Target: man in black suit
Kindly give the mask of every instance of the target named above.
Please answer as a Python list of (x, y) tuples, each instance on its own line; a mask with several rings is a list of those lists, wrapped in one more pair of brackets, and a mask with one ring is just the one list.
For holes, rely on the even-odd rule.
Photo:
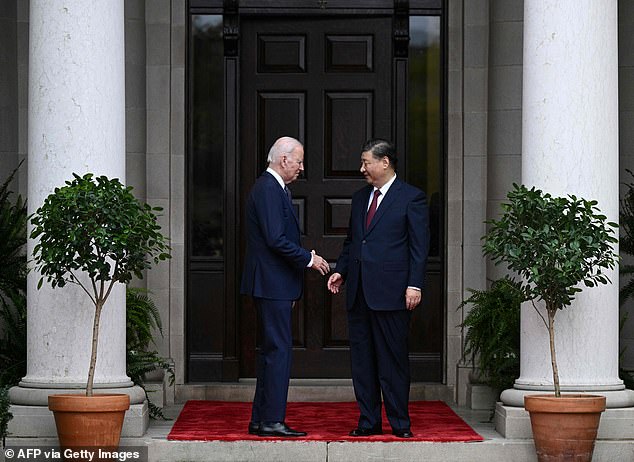
[(366, 436), (382, 433), (381, 416), (381, 393), (383, 397), (386, 413), (394, 435), (404, 438), (413, 437), (408, 410), (410, 379), (407, 338), (412, 310), (421, 302), (429, 240), (428, 211), (425, 194), (420, 190), (398, 179), (396, 175), (397, 158), (394, 146), (386, 140), (369, 140), (362, 148), (360, 169), (369, 185), (353, 194), (348, 234), (334, 272), (328, 280), (328, 289), (336, 295), (345, 281), (347, 285), (347, 301), (351, 364), (354, 390), (360, 411), (358, 426), (350, 432), (350, 436)]
[(258, 359), (256, 387), (248, 433), (263, 436), (297, 437), (307, 434), (290, 428), (284, 423), (291, 366), (292, 345), (291, 312), (295, 301), (301, 297), (303, 289), (303, 273), (306, 268), (311, 268), (324, 275), (330, 271), (328, 263), (313, 251), (309, 251), (300, 247), (300, 231), (298, 219), (294, 211), (287, 185), (296, 180), (303, 170), (304, 149), (298, 140), (288, 137), (281, 137), (271, 147), (268, 157), (269, 167), (257, 180), (250, 193), (246, 207), (247, 231), (247, 249), (241, 283), (241, 293), (253, 297), (258, 312), (259, 326), (261, 330), (261, 345)]

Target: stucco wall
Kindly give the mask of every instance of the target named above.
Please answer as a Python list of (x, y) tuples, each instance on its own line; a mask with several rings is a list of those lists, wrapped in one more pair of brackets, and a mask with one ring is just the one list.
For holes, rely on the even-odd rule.
[(132, 186), (137, 197), (153, 206), (162, 206), (160, 222), (164, 234), (170, 238), (172, 259), (147, 273), (145, 279), (134, 284), (148, 289), (160, 312), (164, 336), (156, 336), (158, 353), (175, 361), (176, 384), (184, 383), (185, 359), (184, 326), (184, 188), (185, 175), (184, 168), (185, 130), (184, 70), (186, 50), (186, 0), (126, 0), (126, 169), (127, 183)]
[[(488, 95), (489, 106), (487, 130), (487, 219), (493, 218), (500, 213), (500, 205), (506, 198), (507, 192), (511, 189), (513, 182), (521, 183), (522, 87), (523, 0), (497, 0), (492, 2), (490, 17), (489, 62), (489, 72)], [(503, 274), (502, 268), (489, 265), (486, 276), (494, 280)]]
[(146, 199), (151, 205), (163, 207), (163, 214), (160, 221), (165, 234), (169, 236), (172, 256), (171, 260), (148, 273), (147, 285), (160, 310), (165, 337), (157, 342), (160, 353), (175, 360), (176, 384), (184, 384), (185, 358), (184, 250), (184, 231), (185, 211), (184, 207), (185, 187), (184, 155), (185, 149), (185, 102), (186, 0), (147, 0), (145, 9), (146, 81), (146, 140)]
[[(447, 230), (449, 237), (447, 323), (449, 345), (456, 332), (454, 326), (460, 323), (468, 313), (469, 306), (457, 313), (459, 319), (453, 314), (461, 301), (469, 296), (468, 289), (485, 289), (488, 282), (504, 274), (503, 269), (487, 263), (481, 252), (481, 238), (486, 232), (485, 220), (494, 217), (512, 184), (521, 180), (521, 113), (523, 0), (481, 0), (477, 1), (449, 2), (449, 115), (448, 186), (449, 208)], [(465, 405), (470, 364), (448, 346), (447, 351), (448, 386), (456, 385), (456, 401)], [(462, 26), (458, 26), (458, 19), (452, 16), (453, 11), (458, 9), (457, 5), (462, 5)], [(462, 260), (452, 257), (455, 243), (462, 247)], [(462, 92), (452, 91), (456, 80), (462, 80)], [(457, 382), (452, 382), (450, 372), (457, 363)], [(457, 168), (462, 162), (461, 181), (454, 181)], [(460, 208), (460, 217), (454, 212)], [(456, 301), (455, 292), (461, 295)]]

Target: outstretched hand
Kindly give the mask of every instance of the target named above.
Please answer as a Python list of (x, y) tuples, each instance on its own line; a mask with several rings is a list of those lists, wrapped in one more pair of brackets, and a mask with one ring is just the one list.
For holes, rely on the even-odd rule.
[(335, 294), (339, 293), (340, 289), (343, 284), (344, 281), (342, 275), (339, 273), (333, 273), (330, 277), (327, 283), (328, 290), (332, 293)]
[(312, 263), (311, 268), (317, 271), (322, 275), (325, 275), (330, 272), (330, 267), (327, 261), (322, 257), (316, 254), (315, 250), (312, 250), (311, 252), (313, 259)]

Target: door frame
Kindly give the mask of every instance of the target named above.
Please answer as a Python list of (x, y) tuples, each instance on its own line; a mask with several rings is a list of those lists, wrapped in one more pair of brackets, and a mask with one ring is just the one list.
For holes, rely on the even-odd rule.
[[(409, 15), (440, 15), (442, 23), (446, 25), (446, 0), (231, 0), (188, 0), (187, 30), (191, 30), (191, 17), (195, 14), (223, 14), (224, 64), (224, 167), (225, 171), (224, 218), (224, 280), (226, 299), (224, 310), (223, 349), (222, 354), (211, 354), (196, 360), (208, 362), (208, 370), (218, 371), (219, 377), (212, 377), (214, 381), (238, 381), (240, 377), (240, 330), (238, 314), (241, 297), (239, 293), (240, 261), (240, 234), (235, 230), (236, 225), (241, 226), (242, 211), (240, 207), (240, 96), (240, 60), (239, 51), (240, 29), (240, 17), (244, 15), (292, 16), (381, 15), (393, 15), (392, 41), (393, 45), (393, 111), (395, 115), (392, 138), (399, 152), (407, 152), (407, 61), (409, 41)], [(442, 146), (444, 184), (446, 184), (446, 89), (443, 87), (441, 105), (444, 123)], [(186, 93), (186, 123), (187, 143), (191, 145), (190, 95), (189, 84)], [(187, 287), (190, 267), (189, 248), (186, 240), (185, 288)], [(442, 353), (443, 382), (446, 376), (446, 341)], [(190, 355), (186, 340), (186, 370), (189, 370)], [(441, 258), (441, 274), (445, 274), (446, 258)], [(443, 287), (441, 293), (446, 307), (446, 291)], [(446, 65), (443, 58), (442, 66), (446, 81)], [(443, 210), (440, 222), (445, 223)], [(443, 43), (446, 48), (446, 40), (443, 36)], [(186, 382), (191, 380), (186, 373)], [(186, 305), (190, 297), (186, 294)], [(396, 82), (406, 82), (402, 86)], [(406, 168), (404, 158), (401, 163)]]

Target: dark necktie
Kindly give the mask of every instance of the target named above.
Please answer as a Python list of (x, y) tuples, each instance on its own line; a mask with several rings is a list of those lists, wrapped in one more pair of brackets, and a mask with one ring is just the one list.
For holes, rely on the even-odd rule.
[(366, 221), (366, 229), (369, 228), (371, 222), (376, 212), (377, 208), (377, 206), (378, 198), (381, 193), (379, 189), (374, 190), (374, 195), (367, 214)]
[(292, 204), (292, 197), (291, 192), (289, 188), (285, 186), (284, 189), (285, 192), (289, 200)]

